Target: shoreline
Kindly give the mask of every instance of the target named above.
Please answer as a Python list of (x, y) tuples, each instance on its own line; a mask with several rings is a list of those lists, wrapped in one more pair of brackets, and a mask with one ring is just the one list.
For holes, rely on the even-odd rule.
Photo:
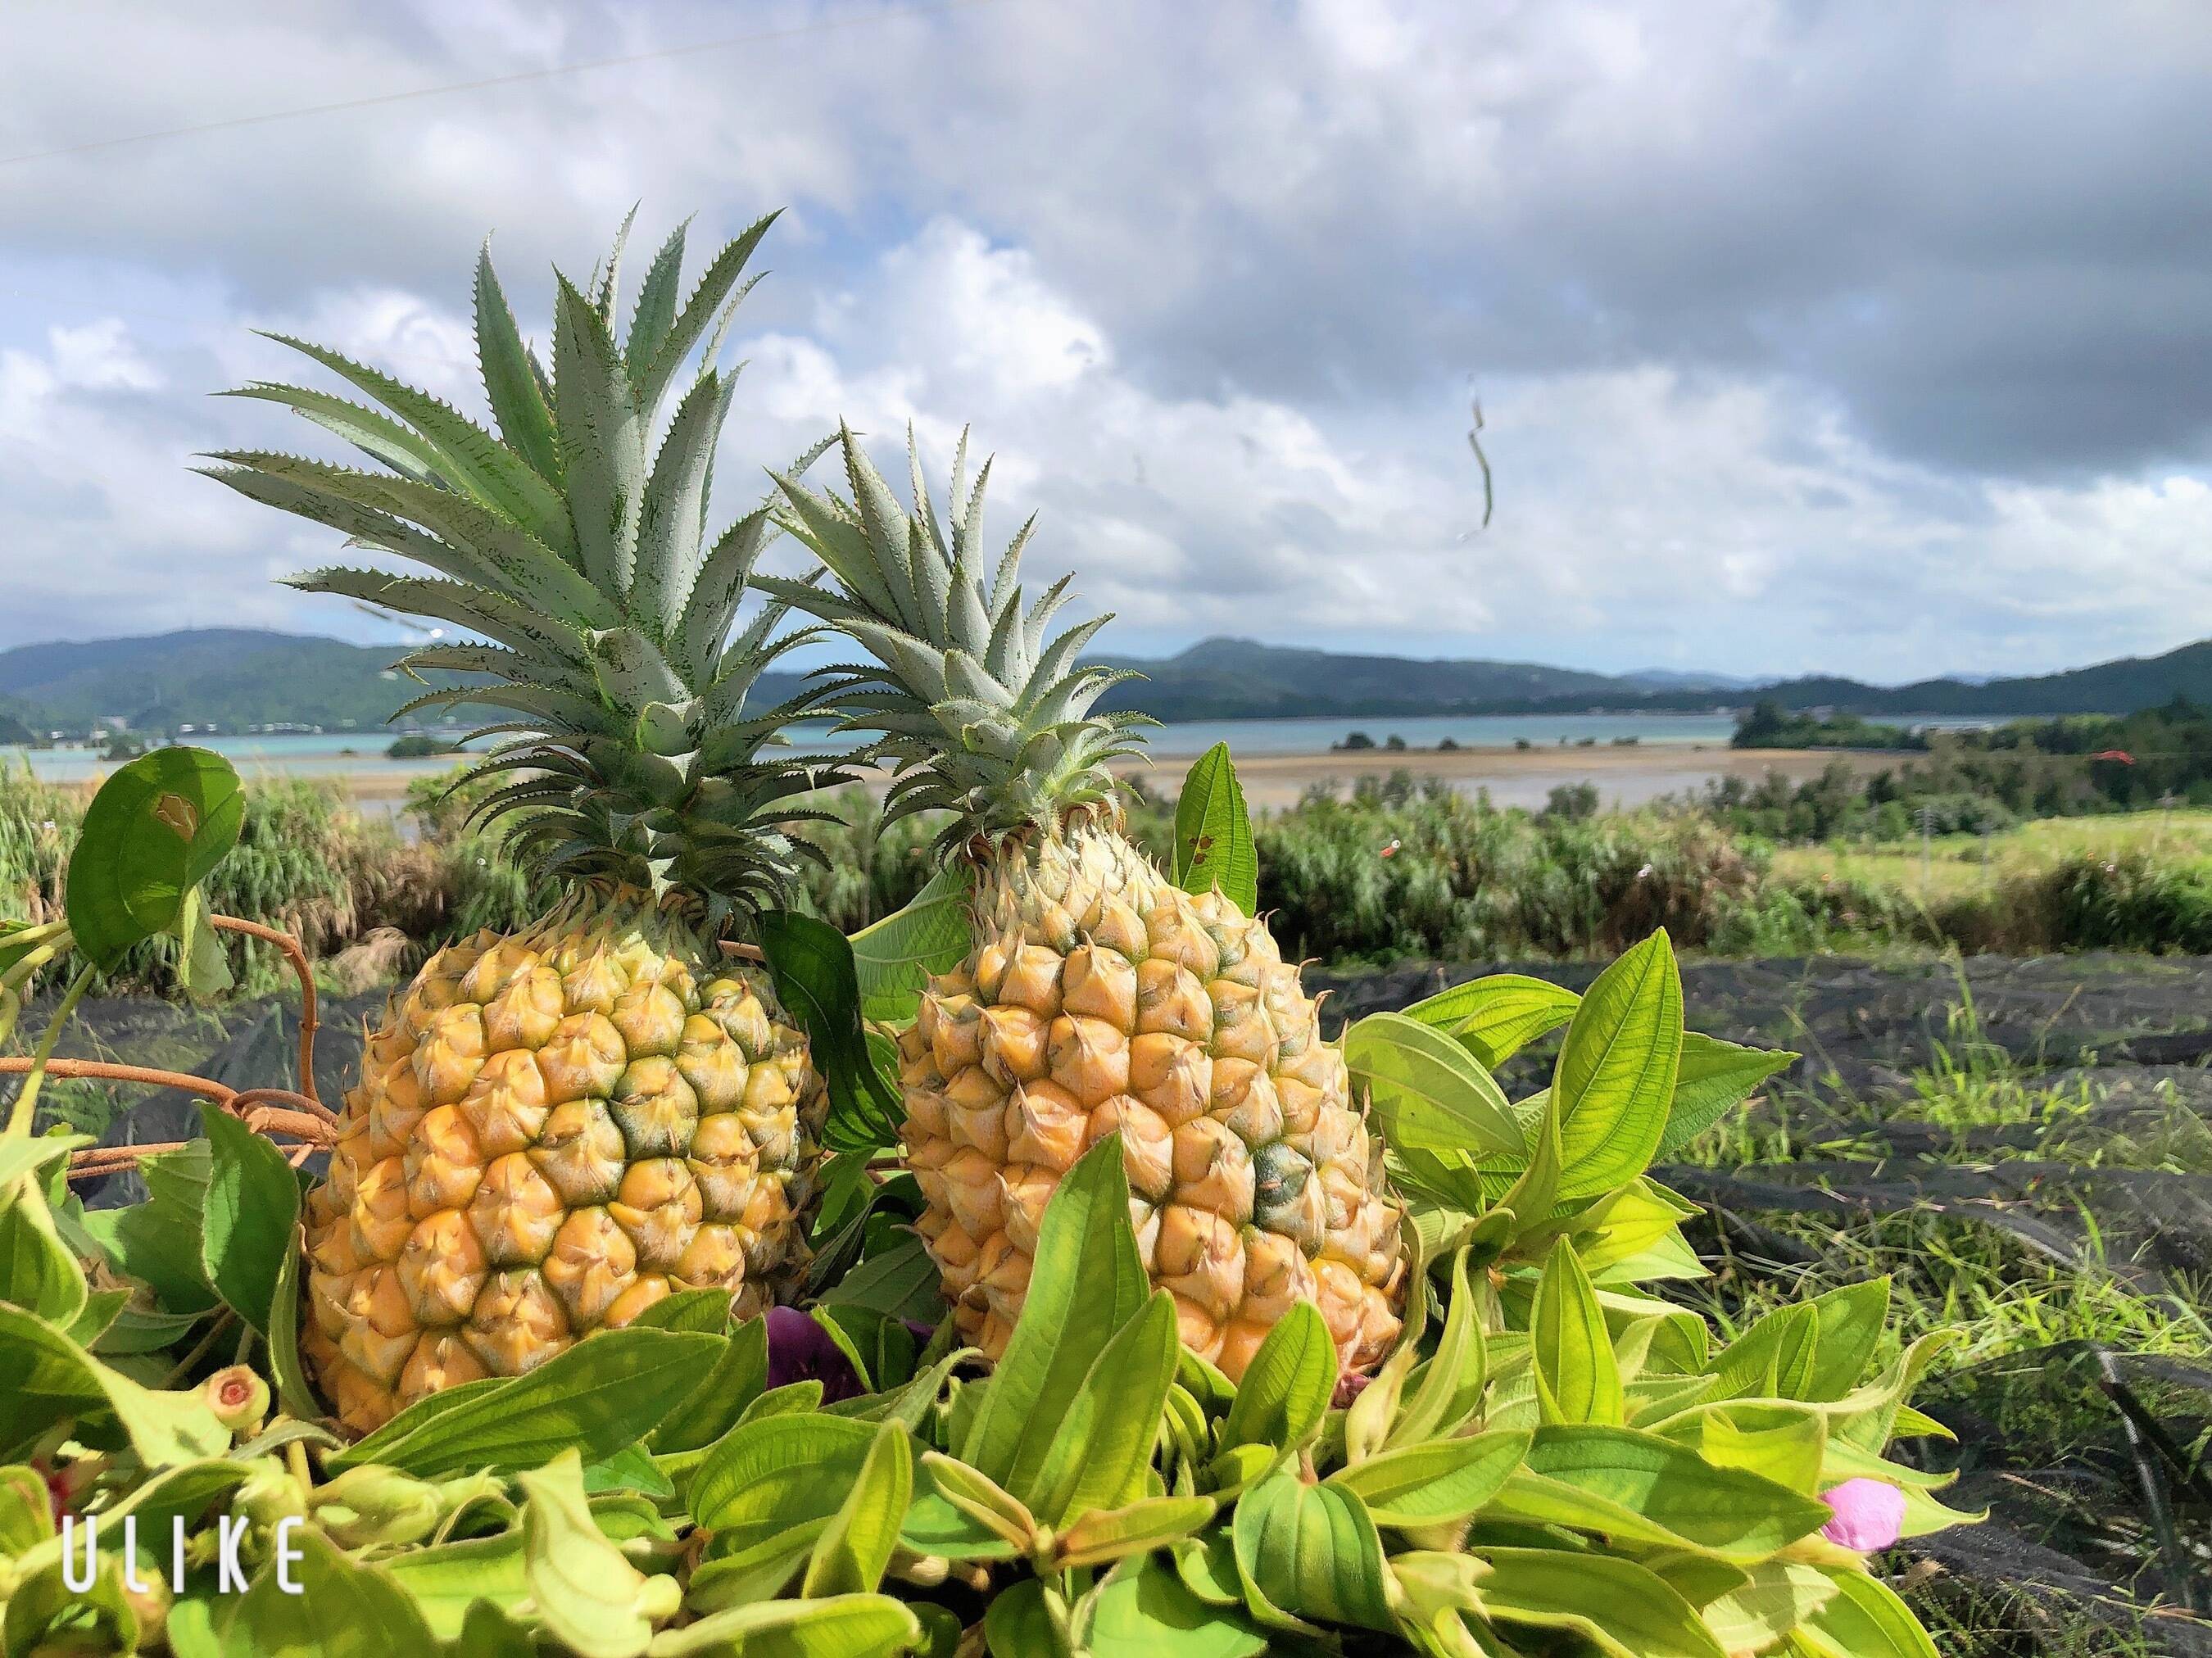
[[(1735, 750), (1721, 745), (1680, 743), (1574, 748), (1334, 750), (1291, 754), (1257, 753), (1236, 758), (1237, 773), (1251, 807), (1276, 811), (1294, 805), (1310, 786), (1334, 781), (1341, 794), (1360, 779), (1383, 780), (1401, 770), (1419, 780), (1437, 779), (1468, 793), (1486, 788), (1498, 805), (1542, 806), (1551, 788), (1587, 781), (1595, 785), (1606, 805), (1638, 805), (1666, 795), (1694, 792), (1723, 777), (1735, 776), (1754, 782), (1773, 771), (1802, 783), (1839, 760), (1861, 773), (1898, 763), (1904, 756), (1887, 750)], [(412, 782), (446, 769), (392, 762), (387, 767), (305, 774), (339, 786), (358, 805), (396, 809)], [(1116, 763), (1115, 774), (1146, 794), (1175, 793), (1194, 755), (1163, 753)]]

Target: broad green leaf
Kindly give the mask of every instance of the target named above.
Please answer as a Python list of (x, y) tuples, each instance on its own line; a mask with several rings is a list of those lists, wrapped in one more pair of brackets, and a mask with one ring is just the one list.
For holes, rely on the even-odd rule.
[(1571, 1245), (1563, 1238), (1554, 1245), (1546, 1262), (1535, 1297), (1531, 1330), (1537, 1391), (1543, 1420), (1548, 1423), (1620, 1424), (1624, 1419), (1625, 1405), (1620, 1376), (1604, 1312)]
[(1409, 1446), (1456, 1431), (1479, 1409), (1487, 1378), (1487, 1354), (1480, 1324), (1479, 1303), (1468, 1280), (1468, 1251), (1462, 1248), (1454, 1254), (1451, 1291), (1443, 1329), (1435, 1350), (1420, 1371), (1384, 1442), (1387, 1448)]
[(190, 996), (204, 1001), (218, 998), (233, 989), (235, 981), (221, 937), (207, 921), (204, 899), (201, 889), (195, 887), (185, 892), (177, 930), (180, 944), (178, 968), (179, 982)]
[(119, 1531), (119, 1521), (125, 1515), (136, 1515), (140, 1537), (167, 1540), (176, 1518), (196, 1523), (213, 1503), (263, 1471), (240, 1457), (209, 1458), (164, 1469), (144, 1479), (102, 1516), (103, 1529), (111, 1538)]
[(27, 1309), (58, 1326), (71, 1328), (87, 1307), (88, 1290), (82, 1269), (58, 1234), (43, 1191), (34, 1180), (20, 1179), (12, 1201), (0, 1210), (0, 1301)]
[(1218, 890), (1248, 917), (1256, 912), (1258, 864), (1255, 841), (1242, 790), (1225, 742), (1215, 745), (1190, 767), (1177, 802), (1171, 878), (1184, 890), (1201, 895)]
[(1570, 1023), (1555, 1071), (1551, 1103), (1560, 1122), (1563, 1174), (1559, 1193), (1562, 1199), (1593, 1195), (1626, 1183), (1644, 1174), (1657, 1148), (1673, 1099), (1683, 1035), (1681, 986), (1667, 934), (1662, 929), (1619, 957), (1593, 982)]
[(1925, 1630), (1894, 1592), (1863, 1571), (1838, 1570), (1828, 1574), (1838, 1592), (1798, 1631), (1797, 1639), (1805, 1650), (1819, 1658), (1939, 1658), (1938, 1651)]
[(858, 1594), (821, 1600), (769, 1601), (718, 1612), (680, 1629), (662, 1631), (647, 1649), (651, 1658), (873, 1658), (910, 1650), (921, 1641), (923, 1631), (913, 1610), (894, 1597), (875, 1594)]
[(583, 1469), (584, 1487), (588, 1495), (621, 1491), (636, 1492), (660, 1499), (675, 1496), (675, 1488), (668, 1475), (662, 1472), (642, 1445), (634, 1443)]
[(119, 768), (104, 783), (87, 810), (68, 872), (64, 907), (77, 950), (86, 960), (112, 969), (133, 944), (179, 926), (186, 893), (199, 884), (234, 844), (242, 826), (245, 802), (242, 786), (229, 762), (207, 750), (179, 745), (157, 749)]
[(268, 1336), (270, 1359), (278, 1406), (283, 1412), (307, 1421), (324, 1414), (310, 1385), (298, 1345), (298, 1329), (301, 1297), (298, 1280), (304, 1255), (288, 1241), (280, 1264), (270, 1310)]
[(913, 1495), (912, 1455), (907, 1430), (896, 1423), (885, 1423), (878, 1428), (842, 1503), (829, 1521), (810, 1558), (800, 1590), (807, 1600), (872, 1592), (878, 1587), (899, 1539), (900, 1528)]
[(983, 1621), (989, 1658), (1066, 1658), (1071, 1649), (1046, 1606), (1044, 1587), (1035, 1578), (1018, 1581), (993, 1596)]
[(518, 1529), (480, 1538), (398, 1552), (383, 1563), (386, 1570), (408, 1593), (439, 1640), (453, 1641), (461, 1635), (472, 1606), (483, 1601), (513, 1612), (529, 1601), (530, 1589), (524, 1569), (523, 1533)]
[(280, 1582), (276, 1560), (264, 1566), (223, 1625), (221, 1642), (225, 1658), (378, 1658), (391, 1653), (427, 1654), (433, 1649), (433, 1637), (410, 1597), (381, 1567), (351, 1560), (311, 1526), (293, 1528), (291, 1538), (300, 1557), (289, 1574), (299, 1592), (289, 1593)]
[(1298, 1302), (1273, 1326), (1247, 1365), (1220, 1432), (1223, 1449), (1249, 1443), (1290, 1454), (1303, 1446), (1319, 1429), (1328, 1407), (1337, 1378), (1340, 1359), (1320, 1310), (1310, 1303)]
[(49, 1652), (67, 1658), (81, 1654), (137, 1651), (141, 1625), (125, 1594), (118, 1552), (103, 1552), (98, 1559), (92, 1585), (81, 1594), (67, 1586), (62, 1557), (54, 1552), (30, 1569), (12, 1587), (0, 1625), (0, 1650), (29, 1658), (42, 1658)]
[(771, 910), (757, 917), (759, 940), (778, 999), (807, 1033), (814, 1064), (828, 1085), (831, 1108), (821, 1139), (832, 1151), (866, 1151), (896, 1145), (902, 1108), (896, 1094), (878, 1076), (868, 1054), (861, 1023), (860, 996), (853, 946), (836, 928), (811, 916), (788, 910)]
[(960, 964), (971, 944), (974, 876), (969, 865), (954, 861), (939, 869), (905, 907), (853, 934), (851, 939), (863, 1019), (902, 1026), (915, 1018), (921, 992), (930, 978)]
[(1304, 1485), (1291, 1471), (1285, 1470), (1243, 1493), (1231, 1523), (1237, 1565), (1256, 1613), (1266, 1621), (1269, 1613), (1388, 1631), (1396, 1627), (1389, 1606), (1385, 1560), (1374, 1522), (1356, 1495), (1337, 1485)]
[(915, 1493), (902, 1527), (902, 1543), (912, 1552), (957, 1559), (1004, 1558), (1028, 1550), (1036, 1525), (1025, 1506), (988, 1479), (956, 1461), (933, 1451), (924, 1453), (916, 1473)]
[(1047, 1523), (1060, 1527), (1091, 1509), (1121, 1507), (1141, 1494), (1176, 1367), (1177, 1327), (1173, 1296), (1164, 1290), (1155, 1292), (1139, 1315), (1124, 1325), (1102, 1351), (1058, 1424), (1056, 1434), (1031, 1483), (1009, 1487)]
[(1612, 1658), (1729, 1658), (1688, 1602), (1656, 1575), (1633, 1562), (1607, 1555), (1549, 1549), (1510, 1548), (1481, 1551), (1490, 1568), (1478, 1585), (1486, 1614), (1493, 1620), (1575, 1631)]
[(1808, 1387), (1817, 1354), (1820, 1315), (1811, 1303), (1792, 1303), (1773, 1309), (1712, 1358), (1709, 1368), (1720, 1382), (1721, 1395), (1798, 1399)]
[(1149, 1552), (1189, 1536), (1212, 1520), (1218, 1506), (1212, 1497), (1195, 1496), (1166, 1496), (1141, 1499), (1121, 1509), (1092, 1510), (1067, 1527), (1056, 1540), (1053, 1561), (1060, 1570), (1098, 1565), (1133, 1554)]
[(1467, 1437), (1435, 1439), (1387, 1451), (1332, 1474), (1325, 1483), (1352, 1492), (1362, 1500), (1377, 1525), (1418, 1527), (1452, 1522), (1469, 1517), (1492, 1500), (1524, 1458), (1531, 1438), (1528, 1433), (1490, 1431)]
[(817, 1413), (775, 1415), (740, 1424), (714, 1447), (691, 1480), (687, 1504), (698, 1522), (717, 1533), (717, 1546), (734, 1552), (802, 1522), (825, 1520), (838, 1510), (869, 1455), (878, 1431), (866, 1424)]
[(0, 1559), (15, 1559), (55, 1534), (46, 1481), (38, 1470), (27, 1465), (0, 1466)]
[(1698, 1406), (1669, 1418), (1658, 1431), (1662, 1436), (1695, 1448), (1710, 1465), (1747, 1470), (1808, 1496), (1816, 1495), (1827, 1436), (1825, 1418), (1811, 1407), (1786, 1403), (1754, 1400), (1737, 1400)]
[[(1708, 1465), (1694, 1449), (1638, 1430), (1584, 1424), (1540, 1427), (1535, 1433), (1526, 1461), (1486, 1512), (1492, 1516), (1559, 1524), (1656, 1544), (1683, 1544), (1738, 1562), (1764, 1558), (1826, 1524), (1832, 1515), (1825, 1503), (1744, 1470)], [(1569, 1500), (1575, 1497), (1595, 1500), (1597, 1509)]]
[(29, 1444), (57, 1423), (70, 1418), (114, 1422), (146, 1467), (157, 1468), (219, 1455), (229, 1448), (232, 1437), (195, 1394), (158, 1392), (144, 1387), (101, 1363), (53, 1326), (20, 1309), (0, 1304), (0, 1455)]
[(1891, 1279), (1885, 1276), (1832, 1290), (1812, 1299), (1816, 1327), (1811, 1369), (1805, 1377), (1802, 1396), (1814, 1401), (1840, 1400), (1855, 1388), (1875, 1356), (1886, 1321), (1891, 1297)]
[(678, 1291), (649, 1306), (631, 1322), (648, 1327), (720, 1334), (728, 1330), (732, 1292), (720, 1288)]
[(1141, 1310), (1152, 1288), (1132, 1228), (1121, 1137), (1118, 1132), (1103, 1137), (1064, 1177), (1046, 1204), (1022, 1315), (956, 1451), (957, 1457), (1012, 1491), (1028, 1487), (1042, 1465), (1061, 1420), (1097, 1357), (1115, 1333)]
[(0, 1137), (0, 1207), (11, 1202), (23, 1176), (43, 1171), (78, 1148), (94, 1144), (90, 1135), (71, 1133)]
[(1528, 1152), (1522, 1126), (1495, 1081), (1464, 1048), (1442, 1032), (1401, 1014), (1380, 1011), (1360, 1019), (1346, 1031), (1344, 1056), (1356, 1082), (1366, 1089), (1386, 1143), (1394, 1150), (1469, 1151), (1482, 1154), (1522, 1157)]
[(472, 1384), (465, 1400), (441, 1406), (438, 1394), (408, 1408), (330, 1462), (333, 1470), (378, 1462), (423, 1479), (443, 1478), (479, 1470), (504, 1471), (539, 1465), (572, 1448), (593, 1462), (647, 1434), (707, 1376), (726, 1345), (720, 1339), (697, 1333), (635, 1327), (597, 1333), (520, 1377)]
[(586, 1658), (634, 1658), (646, 1651), (654, 1625), (675, 1614), (681, 1593), (673, 1577), (647, 1578), (602, 1533), (591, 1515), (576, 1452), (565, 1450), (547, 1467), (516, 1477), (526, 1500), (523, 1510), (523, 1573), (535, 1617), (545, 1631)]
[(934, 1322), (945, 1310), (939, 1270), (921, 1238), (911, 1237), (862, 1260), (821, 1297), (823, 1304), (861, 1308), (896, 1318), (914, 1317), (917, 1321)]
[(281, 1151), (231, 1114), (204, 1101), (200, 1111), (212, 1158), (201, 1240), (203, 1271), (227, 1304), (256, 1330), (266, 1336), (286, 1257), (295, 1249), (300, 1199), (299, 1181)]
[(765, 1390), (769, 1368), (766, 1321), (757, 1317), (744, 1323), (726, 1339), (705, 1379), (651, 1431), (647, 1442), (656, 1455), (702, 1450), (725, 1435)]
[(1088, 1596), (1079, 1615), (1092, 1658), (1248, 1658), (1268, 1650), (1267, 1637), (1243, 1616), (1199, 1599), (1170, 1567), (1153, 1557), (1129, 1561), (1114, 1571)]
[(1663, 1158), (1680, 1149), (1738, 1106), (1766, 1081), (1801, 1057), (1795, 1052), (1751, 1048), (1694, 1031), (1684, 1031), (1671, 1108), (1654, 1156)]
[(1462, 1043), (1484, 1066), (1494, 1069), (1529, 1042), (1568, 1023), (1581, 999), (1575, 993), (1537, 978), (1508, 974), (1486, 976), (1449, 988), (1403, 1009), (1406, 1015), (1444, 1031)]
[(148, 1284), (167, 1314), (191, 1314), (212, 1309), (221, 1304), (201, 1266), (200, 1231), (212, 1166), (211, 1151), (205, 1140), (194, 1140), (179, 1151), (147, 1158), (138, 1167), (149, 1196), (143, 1202), (120, 1209), (90, 1211), (84, 1217), (84, 1225), (123, 1274)]
[(1774, 1649), (1785, 1635), (1799, 1627), (1836, 1595), (1836, 1583), (1823, 1572), (1808, 1566), (1774, 1559), (1749, 1567), (1747, 1582), (1701, 1606), (1699, 1617), (1728, 1652), (1763, 1652)]
[(1242, 1606), (1245, 1599), (1237, 1567), (1233, 1540), (1226, 1528), (1216, 1528), (1176, 1544), (1172, 1552), (1178, 1575), (1188, 1588), (1201, 1600), (1212, 1606)]

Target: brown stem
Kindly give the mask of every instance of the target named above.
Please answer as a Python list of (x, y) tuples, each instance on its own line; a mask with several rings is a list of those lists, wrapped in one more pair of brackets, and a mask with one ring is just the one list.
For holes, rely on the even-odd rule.
[(726, 954), (763, 963), (766, 959), (764, 952), (757, 946), (751, 944), (724, 939), (718, 941), (719, 948)]
[(214, 928), (250, 936), (276, 945), (289, 959), (301, 984), (302, 1000), (299, 1036), (301, 1091), (310, 1100), (320, 1104), (314, 1078), (314, 1037), (319, 1028), (317, 993), (311, 968), (301, 944), (292, 935), (259, 923), (224, 914), (210, 914), (207, 920)]
[[(301, 1142), (290, 1155), (295, 1167), (314, 1151), (335, 1145), (337, 1116), (318, 1101), (287, 1090), (263, 1088), (239, 1091), (210, 1079), (186, 1073), (95, 1060), (52, 1059), (46, 1063), (46, 1074), (58, 1078), (128, 1082), (201, 1094), (264, 1137), (284, 1136)], [(67, 1177), (74, 1181), (131, 1166), (144, 1158), (184, 1149), (185, 1141), (82, 1149), (70, 1156)], [(27, 1073), (36, 1064), (35, 1059), (20, 1056), (0, 1056), (0, 1075)]]

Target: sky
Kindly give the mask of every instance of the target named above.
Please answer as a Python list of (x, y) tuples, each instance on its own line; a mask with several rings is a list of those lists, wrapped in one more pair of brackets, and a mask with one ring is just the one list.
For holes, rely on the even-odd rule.
[[(2190, 1), (1938, 5), (1800, 0), (941, 0), (606, 4), (581, 0), (14, 1), (0, 32), (0, 646), (228, 624), (395, 640), (389, 625), (275, 579), (335, 558), (337, 536), (270, 513), (190, 472), (196, 452), (246, 445), (337, 453), (283, 410), (211, 392), (320, 372), (253, 330), (309, 336), (478, 409), (469, 325), (470, 267), (485, 234), (527, 333), (549, 334), (550, 266), (587, 273), (634, 203), (642, 250), (690, 215), (693, 254), (780, 207), (726, 355), (746, 364), (717, 469), (717, 519), (749, 509), (777, 465), (845, 417), (890, 465), (910, 423), (937, 478), (962, 428), (994, 454), (994, 523), (1041, 519), (1026, 567), (1117, 616), (1101, 647), (1158, 656), (1219, 633), (1343, 650), (1871, 679), (2045, 671), (2212, 635), (2212, 11)], [(1468, 428), (1479, 398), (1497, 503), (1489, 525)]]

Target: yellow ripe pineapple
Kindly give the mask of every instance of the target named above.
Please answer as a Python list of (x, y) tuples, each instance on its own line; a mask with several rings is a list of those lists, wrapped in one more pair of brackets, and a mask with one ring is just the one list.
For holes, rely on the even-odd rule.
[[(617, 249), (587, 292), (559, 277), (551, 375), (523, 344), (487, 256), (476, 272), (478, 364), (500, 433), (496, 438), (441, 403), (322, 348), (291, 342), (383, 405), (380, 410), (308, 388), (258, 384), (240, 393), (281, 403), (354, 442), (384, 467), (373, 472), (264, 452), (222, 453), (214, 477), (437, 574), (324, 569), (295, 584), (453, 624), (489, 641), (418, 647), (400, 667), (480, 677), (407, 705), (491, 704), (519, 716), (463, 781), (495, 785), (477, 810), (507, 818), (515, 854), (564, 889), (549, 915), (508, 938), (485, 932), (440, 951), (392, 1005), (346, 1099), (327, 1180), (308, 1199), (306, 1353), (344, 1424), (365, 1430), (441, 1387), (526, 1371), (595, 1329), (622, 1325), (677, 1288), (730, 1288), (742, 1313), (767, 1305), (805, 1261), (802, 1231), (826, 1091), (764, 974), (722, 961), (715, 940), (786, 892), (810, 846), (787, 831), (790, 798), (836, 777), (773, 751), (781, 728), (815, 696), (749, 715), (745, 700), (763, 665), (802, 634), (774, 639), (786, 607), (769, 603), (730, 640), (758, 551), (775, 526), (763, 506), (711, 543), (704, 536), (708, 477), (733, 378), (714, 369), (715, 350), (764, 221), (720, 251), (689, 301), (681, 301), (682, 229), (653, 258), (622, 343), (614, 335)], [(658, 409), (711, 325), (715, 331), (655, 452)]]
[(1183, 1342), (1237, 1377), (1273, 1323), (1301, 1300), (1319, 1306), (1348, 1372), (1371, 1368), (1397, 1336), (1403, 1292), (1399, 1205), (1382, 1184), (1380, 1145), (1352, 1105), (1342, 1052), (1320, 1038), (1314, 1006), (1265, 927), (1221, 894), (1183, 892), (1125, 837), (1109, 760), (1134, 750), (1139, 716), (1090, 712), (1099, 693), (1121, 676), (1075, 660), (1104, 618), (1046, 637), (1068, 585), (1064, 578), (1025, 613), (1015, 578), (1026, 525), (984, 582), (980, 541), (986, 465), (970, 492), (956, 459), (945, 531), (914, 467), (914, 509), (901, 504), (847, 431), (842, 435), (851, 500), (822, 495), (782, 477), (784, 526), (817, 554), (838, 590), (764, 579), (763, 585), (854, 637), (875, 658), (838, 691), (854, 726), (878, 732), (901, 768), (885, 811), (949, 811), (955, 817), (940, 846), (975, 866), (975, 946), (961, 965), (932, 981), (900, 1045), (906, 1151), (928, 1204), (921, 1224), (966, 1339), (998, 1357), (1021, 1311), (1045, 1202), (1084, 1150), (1119, 1129), (1139, 1243), (1153, 1282), (1174, 1292)]

